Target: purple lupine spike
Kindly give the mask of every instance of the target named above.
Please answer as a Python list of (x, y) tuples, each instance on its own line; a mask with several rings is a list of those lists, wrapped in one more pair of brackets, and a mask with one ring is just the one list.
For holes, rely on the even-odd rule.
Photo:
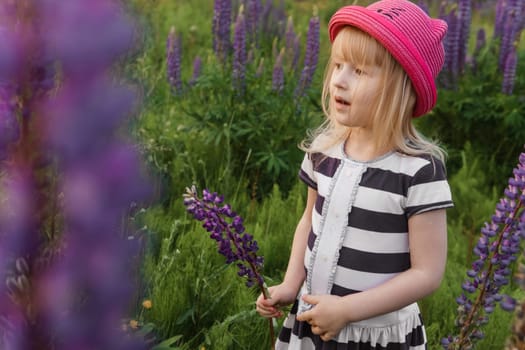
[(442, 19), (446, 21), (448, 26), (448, 30), (444, 40), (445, 56), (444, 69), (444, 73), (446, 73), (445, 81), (446, 87), (455, 88), (459, 71), (458, 65), (460, 32), (459, 23), (455, 10), (453, 9), (446, 15)]
[(213, 32), (213, 48), (216, 56), (221, 62), (225, 62), (231, 50), (230, 35), (230, 28), (232, 20), (232, 7), (231, 0), (215, 0), (214, 5), (214, 12), (212, 28)]
[(471, 63), (473, 72), (476, 72), (478, 67), (478, 57), (481, 51), (486, 45), (486, 33), (484, 28), (480, 28), (477, 32), (476, 37), (476, 42), (474, 51), (472, 55), (472, 61)]
[(494, 28), (493, 37), (496, 38), (501, 38), (503, 34), (505, 22), (505, 16), (506, 8), (505, 10), (507, 0), (498, 0), (496, 3), (495, 17)]
[(287, 59), (289, 63), (290, 70), (294, 71), (297, 69), (297, 65), (299, 60), (300, 52), (300, 44), (298, 35), (295, 33), (292, 16), (290, 16), (287, 21), (285, 37), (285, 51), (287, 54)]
[(463, 71), (467, 55), (468, 46), (470, 34), (471, 19), (472, 11), (472, 7), (471, 0), (459, 0), (458, 11), (459, 35), (458, 62), (458, 68), (459, 72)]
[(178, 94), (182, 93), (183, 88), (182, 77), (181, 56), (182, 58), (182, 47), (181, 43), (182, 39), (180, 35), (177, 34), (174, 27), (171, 27), (167, 40), (166, 46), (166, 50), (167, 78), (170, 86), (174, 94)]
[(515, 37), (516, 33), (516, 21), (517, 17), (516, 0), (507, 0), (506, 5), (504, 9), (504, 19), (503, 30), (500, 42), (500, 48), (498, 65), (501, 71), (503, 71), (505, 66), (505, 61), (507, 56), (511, 49), (514, 44)]
[(263, 258), (257, 255), (258, 250), (258, 246), (252, 235), (246, 232), (244, 226), (242, 217), (232, 210), (229, 204), (224, 204), (224, 198), (216, 193), (206, 189), (202, 191), (202, 199), (198, 194), (195, 187), (186, 189), (184, 196), (184, 204), (188, 212), (197, 220), (203, 222), (203, 227), (212, 234), (209, 236), (217, 242), (219, 253), (225, 257), (228, 264), (235, 263), (239, 269), (239, 276), (246, 277), (246, 285), (250, 287), (255, 284), (264, 290), (264, 283), (261, 271), (263, 264)]
[(193, 62), (193, 71), (192, 76), (189, 82), (189, 85), (193, 85), (198, 81), (196, 80), (200, 77), (201, 71), (202, 61), (200, 57), (201, 56), (196, 56)]
[[(491, 223), (486, 223), (481, 230), (481, 235), (473, 251), (478, 258), (467, 272), (467, 277), (461, 286), (465, 292), (456, 300), (458, 304), (458, 314), (456, 322), (459, 328), (459, 335), (448, 337), (442, 340), (443, 347), (448, 350), (461, 349), (470, 346), (483, 335), (480, 327), (488, 321), (488, 314), (492, 313), (498, 303), (503, 309), (512, 310), (510, 298), (500, 294), (501, 288), (509, 283), (509, 278), (512, 268), (512, 263), (516, 261), (524, 235), (523, 231), (525, 227), (522, 222), (525, 217), (525, 202), (520, 199), (525, 196), (525, 152), (520, 154), (517, 167), (513, 171), (514, 177), (510, 178), (503, 196), (497, 204)], [(467, 294), (475, 294), (472, 302)]]
[(245, 9), (246, 15), (245, 19), (246, 23), (246, 33), (247, 41), (251, 44), (258, 48), (258, 40), (257, 35), (260, 24), (260, 16), (262, 9), (262, 4), (260, 0), (246, 0), (245, 3), (246, 4)]
[[(147, 348), (143, 342), (127, 337), (118, 327), (123, 317), (129, 310), (132, 284), (129, 267), (132, 251), (123, 236), (122, 220), (129, 208), (131, 200), (143, 200), (146, 192), (141, 170), (140, 157), (134, 145), (122, 144), (124, 136), (117, 124), (130, 114), (135, 98), (110, 82), (117, 79), (108, 76), (118, 55), (128, 51), (134, 29), (119, 2), (108, 0), (47, 0), (21, 2), (13, 1), (16, 28), (22, 33), (17, 44), (23, 51), (20, 57), (25, 74), (14, 74), (9, 77), (8, 86), (14, 86), (22, 136), (13, 149), (9, 149), (10, 163), (2, 166), (2, 200), (0, 211), (0, 275), (3, 282), (0, 288), (1, 347), (13, 349), (102, 349), (133, 350)], [(53, 69), (47, 70), (50, 61), (60, 66), (60, 77), (56, 77)], [(43, 94), (38, 92), (54, 86), (54, 79), (60, 79), (53, 94)], [(0, 13), (6, 2), (1, 2)]]
[(304, 62), (303, 68), (296, 88), (294, 94), (296, 98), (300, 98), (305, 92), (310, 85), (313, 79), (313, 76), (315, 72), (318, 60), (319, 50), (320, 45), (319, 42), (319, 31), (320, 29), (319, 18), (316, 13), (310, 20), (307, 34), (307, 38)]
[(486, 46), (486, 32), (484, 28), (480, 28), (477, 32), (476, 39), (475, 52), (479, 52), (480, 50)]
[(283, 48), (277, 57), (273, 68), (272, 79), (272, 90), (276, 91), (280, 93), (284, 88), (284, 75), (283, 62), (284, 50)]
[(19, 138), (20, 132), (20, 127), (16, 117), (16, 106), (14, 89), (10, 88), (9, 86), (0, 84), (0, 162), (6, 159), (9, 153), (8, 148), (13, 142)]
[(232, 76), (233, 86), (241, 95), (244, 91), (245, 85), (245, 75), (247, 58), (246, 49), (246, 24), (245, 17), (241, 6), (241, 9), (239, 13), (235, 24), (234, 33), (234, 44), (233, 59)]

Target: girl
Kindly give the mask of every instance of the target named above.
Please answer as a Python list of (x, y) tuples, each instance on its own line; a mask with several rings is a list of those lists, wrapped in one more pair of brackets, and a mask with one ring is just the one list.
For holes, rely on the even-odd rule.
[(302, 146), (306, 153), (298, 176), (308, 185), (307, 205), (295, 232), (288, 266), (283, 282), (270, 288), (271, 299), (257, 298), (256, 309), (263, 317), (281, 317), (280, 307), (294, 303), (276, 342), (276, 349), (426, 349), (426, 335), (416, 301), (433, 292), (440, 284), (446, 261), (446, 208), (453, 205), (443, 163), (443, 150), (423, 138), (412, 125), (411, 119), (423, 115), (432, 109), (436, 101), (435, 79), (443, 65), (444, 53), (442, 41), (447, 29), (445, 21), (431, 18), (415, 4), (404, 0), (382, 0), (367, 7), (347, 6), (337, 11), (328, 23), (332, 49), (323, 88), (323, 105), (327, 120)]

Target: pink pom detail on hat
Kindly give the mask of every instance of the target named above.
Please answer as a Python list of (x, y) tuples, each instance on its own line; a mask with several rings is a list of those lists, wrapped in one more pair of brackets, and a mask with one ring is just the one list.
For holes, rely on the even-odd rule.
[(437, 92), (435, 80), (444, 63), (444, 49), (442, 41), (447, 31), (447, 25), (445, 21), (429, 17), (422, 9), (412, 2), (404, 0), (381, 0), (367, 7), (355, 6), (346, 6), (338, 10), (330, 19), (328, 27), (330, 40), (334, 40), (338, 32), (345, 26), (353, 26), (369, 34), (385, 47), (404, 69), (411, 80), (417, 96), (416, 104), (414, 108), (413, 117), (422, 116), (433, 108), (437, 99)]

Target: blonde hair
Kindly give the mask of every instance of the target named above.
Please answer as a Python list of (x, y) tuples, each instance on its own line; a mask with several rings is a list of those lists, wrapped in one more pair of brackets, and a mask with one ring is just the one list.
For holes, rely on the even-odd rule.
[(405, 71), (384, 47), (368, 34), (354, 27), (346, 26), (338, 33), (332, 45), (331, 56), (325, 70), (322, 94), (322, 105), (326, 120), (316, 129), (309, 132), (307, 137), (300, 145), (301, 149), (310, 153), (321, 152), (343, 141), (349, 136), (352, 129), (336, 122), (331, 113), (329, 92), (330, 80), (335, 66), (333, 58), (336, 55), (358, 66), (374, 65), (380, 67), (383, 72), (381, 85), (382, 89), (378, 93), (377, 103), (371, 112), (372, 117), (371, 124), (376, 149), (392, 148), (401, 153), (412, 155), (430, 154), (443, 161), (445, 157), (445, 152), (437, 143), (426, 139), (418, 132), (412, 123), (412, 118), (416, 97), (412, 84)]

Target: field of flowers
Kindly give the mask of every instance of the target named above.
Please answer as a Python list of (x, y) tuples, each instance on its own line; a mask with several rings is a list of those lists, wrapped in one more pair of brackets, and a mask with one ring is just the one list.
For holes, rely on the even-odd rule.
[[(347, 2), (322, 0), (67, 0), (0, 0), (0, 281), (0, 340), (0, 349), (146, 349), (151, 350), (174, 349), (269, 349), (283, 319), (272, 324), (255, 313), (255, 298), (265, 287), (282, 281), (294, 230), (305, 204), (306, 188), (296, 177), (303, 154), (296, 146), (311, 128), (321, 123), (320, 86), (329, 46), (326, 25), (332, 13)], [(440, 288), (420, 303), (431, 350), (509, 350), (525, 348), (525, 267), (522, 263), (525, 232), (525, 64), (520, 36), (525, 24), (525, 0), (419, 1), (420, 7), (448, 22), (445, 68), (439, 77), (438, 103), (433, 111), (415, 123), (425, 136), (439, 139), (448, 152), (447, 169), (455, 206), (448, 211), (449, 249), (446, 274)]]

